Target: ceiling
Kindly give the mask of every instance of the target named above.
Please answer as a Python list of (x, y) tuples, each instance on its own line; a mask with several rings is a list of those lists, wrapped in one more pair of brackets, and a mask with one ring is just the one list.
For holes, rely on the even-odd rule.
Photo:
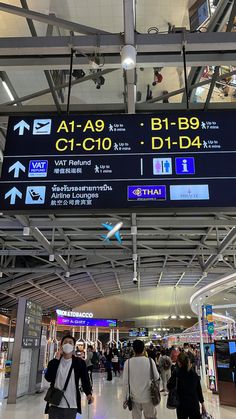
[[(0, 256), (1, 260), (0, 303), (2, 307), (12, 309), (20, 296), (37, 301), (49, 312), (57, 308), (93, 307), (98, 316), (106, 315), (124, 319), (136, 319), (139, 325), (155, 322), (161, 314), (169, 313), (173, 307), (185, 314), (189, 314), (189, 298), (196, 288), (203, 286), (236, 269), (236, 211), (222, 208), (221, 211), (161, 211), (143, 212), (95, 213), (26, 214), (22, 215), (0, 214)], [(28, 0), (5, 1), (5, 4), (41, 14), (32, 20), (18, 15), (19, 11), (6, 12), (0, 2), (0, 51), (4, 51), (4, 43), (9, 46), (4, 57), (0, 58), (0, 78), (7, 83), (14, 100), (9, 101), (9, 95), (0, 82), (0, 149), (4, 148), (8, 115), (65, 110), (68, 88), (59, 89), (55, 76), (50, 70), (58, 70), (57, 74), (68, 87), (69, 47), (62, 58), (56, 56), (56, 49), (50, 48), (49, 57), (32, 55), (36, 36), (40, 37), (40, 48), (48, 48), (49, 37), (54, 37), (53, 42), (64, 42), (66, 35), (72, 44), (88, 36), (74, 30), (78, 24), (117, 34), (121, 43), (128, 30), (124, 22), (123, 2), (119, 0)], [(149, 51), (145, 63), (138, 64), (137, 71), (127, 76), (116, 62), (119, 53), (100, 56), (100, 37), (97, 35), (97, 45), (93, 52), (79, 53), (74, 59), (75, 68), (84, 68), (86, 79), (74, 80), (71, 96), (71, 109), (76, 112), (147, 112), (159, 109), (185, 109), (183, 64), (180, 51), (177, 58), (170, 57), (170, 65), (162, 67), (163, 83), (152, 88), (153, 67), (159, 66)], [(188, 9), (195, 1), (178, 0), (178, 8), (175, 0), (136, 0), (134, 9), (136, 37), (152, 28), (160, 35), (168, 36), (168, 23), (177, 27), (189, 27)], [(190, 83), (206, 82), (198, 98), (199, 106), (214, 107), (235, 107), (234, 87), (230, 86), (230, 94), (226, 99), (212, 83), (212, 95), (208, 95), (212, 74), (208, 81), (201, 76), (203, 68), (188, 65), (187, 72)], [(208, 32), (213, 32), (234, 29), (227, 24), (235, 14), (235, 1), (221, 1), (212, 15), (208, 28)], [(122, 245), (114, 240), (107, 244), (100, 237), (104, 233), (101, 223), (108, 221), (114, 224), (121, 220), (124, 224), (122, 230)], [(100, 90), (96, 90), (91, 71), (91, 55), (100, 57), (101, 69), (104, 73), (105, 83)], [(133, 254), (137, 254), (138, 284), (133, 284)], [(51, 26), (44, 22), (47, 15), (65, 20)], [(151, 86), (153, 100), (146, 101), (147, 85)], [(29, 56), (21, 49), (24, 42), (30, 42)], [(10, 42), (16, 43), (20, 48), (12, 56)], [(163, 91), (169, 92), (169, 103), (163, 103)], [(233, 53), (228, 71), (235, 71)], [(194, 94), (190, 98), (190, 107), (197, 106)], [(137, 89), (141, 94), (141, 101), (135, 100)], [(138, 54), (137, 59), (142, 61), (145, 54)], [(64, 99), (54, 92), (61, 92)], [(138, 227), (135, 235), (132, 227)], [(224, 53), (222, 62), (227, 60)], [(68, 22), (72, 22), (69, 32)], [(19, 37), (27, 38), (19, 42)]]

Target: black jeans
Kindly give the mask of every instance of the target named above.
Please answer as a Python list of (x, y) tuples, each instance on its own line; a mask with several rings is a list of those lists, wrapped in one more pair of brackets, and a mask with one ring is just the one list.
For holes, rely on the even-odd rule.
[(107, 376), (107, 380), (110, 381), (112, 380), (112, 363), (110, 361), (106, 361), (106, 366)]
[(71, 408), (61, 408), (54, 406), (50, 406), (49, 411), (49, 419), (76, 419), (77, 409)]
[(184, 409), (181, 407), (182, 408), (177, 408), (177, 418), (180, 419), (201, 419), (200, 409)]

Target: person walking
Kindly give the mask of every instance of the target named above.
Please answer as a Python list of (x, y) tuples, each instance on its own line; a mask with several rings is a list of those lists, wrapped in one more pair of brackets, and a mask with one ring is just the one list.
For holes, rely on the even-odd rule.
[(113, 353), (111, 348), (107, 345), (106, 346), (104, 353), (106, 360), (106, 365), (107, 377), (107, 381), (112, 381), (112, 363)]
[(133, 348), (135, 356), (125, 362), (124, 366), (123, 381), (123, 395), (124, 399), (123, 406), (126, 409), (129, 393), (132, 401), (132, 419), (142, 419), (142, 412), (143, 412), (145, 419), (157, 419), (156, 410), (151, 400), (150, 388), (151, 382), (151, 373), (150, 362), (152, 363), (155, 383), (159, 380), (159, 374), (155, 366), (155, 362), (150, 357), (150, 359), (144, 356), (144, 342), (140, 340), (135, 340), (133, 343)]
[[(189, 356), (184, 352), (183, 352), (178, 355), (177, 362), (177, 367), (174, 371), (167, 385), (168, 389), (171, 390), (177, 386), (177, 391), (179, 398), (179, 406), (177, 409), (177, 419), (201, 419), (201, 413), (206, 415), (206, 410), (199, 377), (192, 367)], [(202, 412), (200, 412), (200, 403), (201, 407)]]
[(159, 359), (159, 366), (162, 382), (163, 388), (160, 392), (164, 392), (165, 397), (168, 394), (167, 389), (167, 383), (171, 376), (171, 372), (172, 362), (170, 357), (168, 355), (167, 357), (166, 350), (164, 349), (161, 350), (161, 355)]
[(94, 353), (93, 354), (93, 349), (92, 345), (88, 345), (87, 350), (87, 356), (86, 360), (85, 360), (89, 377), (91, 385), (92, 387), (93, 383), (92, 373), (93, 371), (93, 365), (92, 361)]
[[(51, 387), (60, 390), (65, 389), (64, 394), (59, 403), (47, 402), (45, 413), (49, 413), (49, 419), (75, 419), (78, 411), (81, 415), (81, 400), (79, 386), (79, 382), (81, 379), (83, 391), (86, 394), (89, 405), (93, 402), (92, 392), (85, 361), (78, 357), (74, 356), (75, 344), (76, 343), (75, 338), (70, 335), (66, 335), (61, 339), (60, 348), (56, 354), (54, 359), (49, 362), (45, 375), (46, 380), (51, 383)], [(67, 383), (66, 390), (65, 387), (66, 381)]]

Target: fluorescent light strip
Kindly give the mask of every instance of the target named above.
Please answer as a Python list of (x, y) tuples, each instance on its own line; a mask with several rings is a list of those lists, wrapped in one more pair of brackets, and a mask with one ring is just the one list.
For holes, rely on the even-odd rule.
[(13, 102), (15, 100), (6, 82), (4, 81), (2, 81), (3, 86), (9, 97)]

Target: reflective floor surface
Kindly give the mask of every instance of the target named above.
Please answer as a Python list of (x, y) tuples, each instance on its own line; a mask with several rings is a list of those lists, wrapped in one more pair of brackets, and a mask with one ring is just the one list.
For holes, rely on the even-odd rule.
[[(77, 416), (77, 419), (81, 418), (86, 419), (131, 419), (131, 413), (122, 409), (122, 378), (118, 377), (111, 382), (106, 381), (105, 375), (95, 374), (94, 383), (94, 393), (95, 401), (93, 405), (89, 407), (89, 411), (84, 396), (82, 402), (83, 410), (83, 414)], [(44, 411), (45, 403), (43, 399), (45, 393), (32, 396), (25, 396), (18, 399), (16, 405), (7, 405), (6, 399), (0, 399), (0, 419), (46, 419), (49, 417), (43, 413)], [(212, 415), (214, 419), (236, 419), (236, 408), (224, 407), (219, 407), (218, 397), (206, 391), (205, 397), (207, 408)], [(157, 408), (158, 414), (158, 419), (172, 419), (176, 418), (176, 413), (165, 408), (166, 397), (163, 396), (161, 403)], [(4, 379), (0, 380), (0, 394), (3, 394), (4, 383)]]

